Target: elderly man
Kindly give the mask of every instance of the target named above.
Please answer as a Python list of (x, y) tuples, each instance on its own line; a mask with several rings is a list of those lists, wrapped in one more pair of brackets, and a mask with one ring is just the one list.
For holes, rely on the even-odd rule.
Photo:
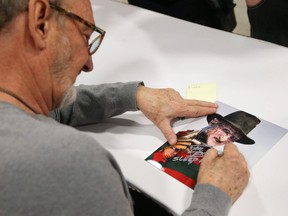
[[(33, 216), (86, 215), (133, 215), (133, 205), (126, 183), (119, 167), (113, 157), (93, 139), (69, 126), (74, 126), (99, 122), (103, 119), (129, 111), (140, 110), (160, 129), (171, 144), (176, 144), (177, 138), (171, 127), (171, 121), (178, 116), (194, 117), (214, 113), (218, 105), (201, 101), (185, 100), (173, 89), (153, 89), (146, 87), (140, 82), (119, 83), (75, 88), (73, 84), (81, 71), (90, 72), (93, 68), (91, 56), (97, 51), (106, 32), (95, 25), (90, 1), (57, 0), (0, 0), (0, 137), (0, 168), (1, 172), (0, 183), (0, 203), (1, 215)], [(249, 175), (245, 159), (231, 142), (226, 148), (223, 157), (219, 158), (214, 150), (208, 151), (203, 163), (191, 205), (184, 215), (204, 215), (209, 214), (226, 215), (231, 205), (240, 195), (247, 184)], [(219, 175), (213, 176), (216, 171)]]

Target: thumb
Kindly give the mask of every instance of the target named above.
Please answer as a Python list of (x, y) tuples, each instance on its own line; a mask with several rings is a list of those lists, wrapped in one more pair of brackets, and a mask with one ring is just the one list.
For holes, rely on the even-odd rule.
[(158, 126), (159, 130), (160, 129), (164, 135), (166, 139), (169, 143), (171, 145), (173, 145), (177, 143), (177, 137), (171, 126), (169, 121), (167, 122), (168, 121), (165, 121), (161, 122)]
[(218, 151), (216, 149), (212, 148), (208, 150), (205, 154), (204, 158), (202, 160), (201, 164), (205, 163), (209, 163), (214, 160), (218, 157)]

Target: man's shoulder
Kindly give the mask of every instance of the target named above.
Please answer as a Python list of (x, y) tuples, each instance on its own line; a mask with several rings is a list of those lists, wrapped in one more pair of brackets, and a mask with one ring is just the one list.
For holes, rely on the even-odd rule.
[(91, 144), (95, 144), (96, 142), (92, 137), (70, 126), (62, 124), (49, 117), (41, 115), (31, 115), (24, 112), (23, 111), (13, 110), (11, 112), (7, 110), (6, 112), (0, 114), (1, 115), (0, 119), (1, 123), (0, 128), (0, 140), (7, 143), (14, 143), (15, 145), (18, 143), (24, 145), (28, 144), (28, 143), (37, 145), (39, 144), (44, 145), (46, 144), (51, 145), (54, 143), (63, 144), (68, 143), (73, 144), (79, 144), (84, 143)]

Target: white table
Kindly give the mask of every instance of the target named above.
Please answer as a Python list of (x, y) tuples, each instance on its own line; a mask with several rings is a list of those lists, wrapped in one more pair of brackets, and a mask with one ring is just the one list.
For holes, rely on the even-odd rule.
[[(93, 56), (94, 64), (94, 72), (86, 74), (82, 73), (76, 84), (95, 84), (111, 82), (124, 82), (138, 80), (144, 81), (147, 86), (160, 88), (171, 87), (177, 89), (185, 98), (187, 86), (192, 83), (202, 83), (213, 82), (217, 84), (218, 90), (217, 99), (239, 109), (255, 114), (259, 117), (282, 127), (288, 128), (287, 96), (288, 90), (288, 52), (287, 48), (261, 41), (205, 27), (132, 6), (108, 0), (94, 0), (93, 6), (96, 24), (108, 32), (98, 52)], [(165, 142), (165, 138), (158, 129), (139, 112), (123, 114), (98, 125), (83, 128), (99, 141), (115, 156), (121, 167), (127, 180), (170, 208), (176, 214), (181, 214), (190, 203), (193, 191), (164, 173), (156, 169), (144, 160), (148, 155)], [(287, 216), (288, 176), (287, 170), (288, 158), (288, 138), (287, 134), (280, 141), (251, 168), (251, 180), (245, 192), (233, 206), (230, 212), (231, 216), (255, 215), (268, 216)], [(175, 132), (191, 122), (188, 120), (175, 123)]]

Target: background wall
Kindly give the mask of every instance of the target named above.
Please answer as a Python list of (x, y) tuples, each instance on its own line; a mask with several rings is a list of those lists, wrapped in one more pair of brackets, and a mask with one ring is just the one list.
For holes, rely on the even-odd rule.
[(250, 26), (247, 14), (247, 8), (245, 0), (234, 0), (235, 5), (236, 3), (235, 12), (237, 21), (237, 25), (233, 32), (239, 34), (243, 35), (250, 36)]

